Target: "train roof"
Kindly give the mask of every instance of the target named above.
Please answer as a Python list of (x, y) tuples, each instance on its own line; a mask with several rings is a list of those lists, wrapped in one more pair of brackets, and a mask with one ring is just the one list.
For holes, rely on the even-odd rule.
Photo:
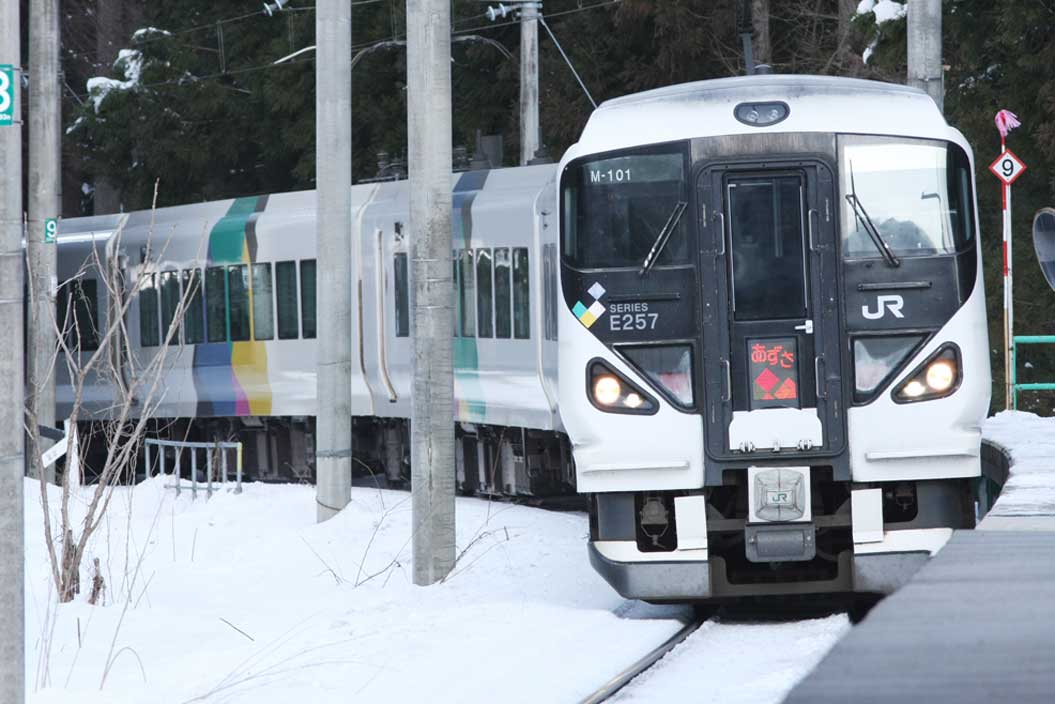
[[(934, 102), (925, 92), (899, 84), (836, 77), (793, 75), (759, 75), (700, 81), (655, 89), (604, 101), (592, 114), (579, 141), (565, 158), (641, 145), (701, 137), (772, 132), (828, 132), (907, 136), (951, 140), (966, 146), (962, 136), (948, 125)], [(747, 102), (783, 102), (790, 108), (787, 118), (774, 125), (761, 127), (740, 122), (733, 116), (735, 106)]]
[[(200, 238), (218, 221), (226, 216), (236, 198), (161, 207), (154, 210), (142, 210), (121, 214), (109, 214), (63, 219), (59, 226), (58, 244), (66, 245), (102, 246), (119, 229), (123, 231), (122, 242), (127, 246), (140, 246), (154, 236), (155, 242), (171, 235)], [(533, 195), (554, 179), (556, 164), (537, 165), (451, 173), (452, 193), (518, 191)], [(261, 206), (263, 216), (277, 215), (287, 219), (297, 217), (314, 219), (316, 208), (316, 192), (312, 190), (268, 194)], [(352, 186), (352, 205), (355, 210), (367, 203), (399, 202), (405, 207), (410, 183), (404, 180), (357, 184)]]

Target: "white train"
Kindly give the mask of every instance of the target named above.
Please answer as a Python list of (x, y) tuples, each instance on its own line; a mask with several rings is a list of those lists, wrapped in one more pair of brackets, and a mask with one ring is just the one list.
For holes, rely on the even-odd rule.
[[(62, 221), (59, 237), (60, 310), (73, 291), (82, 354), (90, 354), (97, 344), (93, 330), (105, 328), (111, 307), (95, 268), (82, 266), (95, 246), (99, 261), (117, 261), (128, 291), (138, 281), (137, 299), (128, 306), (128, 350), (140, 367), (158, 352), (183, 294), (198, 290), (168, 353), (157, 416), (159, 430), (174, 438), (197, 440), (240, 438), (246, 443), (246, 469), (258, 479), (313, 478), (314, 466), (316, 294), (315, 192), (296, 192)], [(456, 304), (455, 354), (460, 487), (469, 492), (524, 495), (569, 493), (575, 488), (571, 454), (557, 414), (555, 165), (453, 174), (453, 258)], [(352, 411), (356, 467), (400, 480), (408, 473), (411, 366), (408, 247), (408, 185), (405, 180), (353, 186), (352, 337)], [(106, 413), (114, 394), (107, 379), (95, 379), (87, 394), (87, 410)], [(58, 370), (58, 417), (67, 416), (74, 393), (64, 369)]]
[(597, 110), (560, 165), (561, 305), (558, 312), (560, 416), (574, 445), (578, 491), (592, 494), (590, 556), (595, 567), (622, 595), (660, 601), (761, 594), (850, 591), (889, 592), (947, 540), (953, 528), (974, 526), (973, 484), (980, 475), (980, 423), (988, 411), (991, 383), (971, 148), (923, 92), (896, 85), (821, 77), (755, 76), (670, 87), (609, 101)]
[[(708, 599), (739, 595), (850, 591), (889, 592), (959, 528), (974, 523), (973, 485), (980, 472), (980, 423), (989, 406), (990, 376), (971, 149), (925, 94), (904, 87), (857, 80), (790, 76), (752, 76), (671, 87), (604, 102), (560, 163), (453, 175), (456, 427), (459, 483), (464, 491), (532, 495), (579, 491), (590, 495), (590, 558), (596, 568), (624, 596), (660, 601)], [(91, 271), (74, 276), (92, 245), (143, 288), (127, 319), (130, 354), (150, 359), (186, 285), (204, 281), (167, 370), (159, 414), (168, 433), (193, 439), (239, 436), (247, 442), (247, 464), (258, 477), (312, 476), (315, 402), (315, 197), (307, 191), (64, 221), (60, 233), (60, 277), (79, 303), (73, 307), (80, 331), (105, 324), (109, 303)], [(397, 479), (406, 476), (410, 386), (407, 182), (353, 186), (352, 405), (356, 463)], [(88, 395), (102, 413), (113, 391), (101, 382)], [(60, 377), (60, 417), (70, 401), (69, 383)]]

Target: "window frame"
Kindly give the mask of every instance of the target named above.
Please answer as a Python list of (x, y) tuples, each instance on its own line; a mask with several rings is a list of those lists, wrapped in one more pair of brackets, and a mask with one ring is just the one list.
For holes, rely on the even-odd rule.
[[(638, 270), (640, 263), (620, 266), (583, 266), (579, 261), (568, 254), (568, 221), (569, 217), (568, 192), (578, 187), (571, 182), (574, 173), (586, 163), (624, 157), (657, 155), (679, 153), (683, 158), (683, 193), (685, 202), (690, 206), (694, 201), (694, 174), (690, 140), (684, 139), (587, 154), (570, 161), (561, 172), (558, 193), (559, 235), (557, 244), (559, 264), (581, 273)], [(691, 207), (687, 207), (678, 224), (683, 227), (686, 239), (685, 256), (681, 262), (657, 262), (652, 268), (657, 270), (695, 268), (696, 226)], [(578, 208), (577, 198), (573, 207)]]
[[(252, 323), (251, 327), (252, 339), (256, 341), (271, 341), (275, 339), (276, 330), (275, 315), (275, 282), (272, 261), (252, 262), (250, 270), (250, 294)], [(258, 274), (265, 271), (269, 290), (266, 295), (261, 296), (258, 290), (258, 275)], [(260, 330), (261, 322), (269, 323), (270, 334), (265, 336)], [(261, 309), (266, 307), (266, 311)]]
[[(976, 187), (971, 160), (965, 149), (954, 141), (928, 138), (847, 133), (838, 133), (836, 137), (836, 161), (839, 169), (836, 181), (837, 221), (839, 234), (838, 241), (841, 260), (850, 262), (882, 260), (882, 254), (872, 246), (872, 251), (848, 253), (846, 240), (848, 233), (844, 223), (848, 220), (853, 221), (853, 208), (846, 200), (850, 176), (848, 169), (843, 166), (848, 162), (844, 151), (849, 147), (893, 145), (914, 145), (945, 149), (946, 197), (951, 194), (951, 168), (957, 155), (963, 158), (963, 165), (968, 175), (967, 188), (968, 223), (966, 230), (970, 235), (962, 240), (955, 231), (955, 223), (951, 215), (951, 208), (945, 205), (945, 224), (949, 227), (953, 245), (951, 249), (943, 248), (913, 250), (897, 247), (895, 243), (891, 243), (891, 251), (899, 258), (917, 258), (952, 257), (972, 250), (978, 238), (977, 228)], [(877, 215), (870, 213), (874, 220)]]
[[(275, 315), (276, 321), (276, 332), (278, 340), (287, 340), (300, 339), (301, 332), (300, 325), (300, 297), (299, 268), (296, 260), (284, 260), (274, 262)], [(283, 334), (289, 329), (284, 327), (283, 323), (289, 323), (291, 318), (283, 315), (282, 294), (282, 285), (279, 270), (287, 270), (292, 273), (292, 334)]]
[[(176, 327), (174, 334), (168, 341), (168, 345), (179, 345), (182, 341), (182, 321), (178, 316), (182, 294), (182, 277), (180, 271), (176, 269), (166, 269), (158, 273), (158, 289), (160, 304), (160, 340), (164, 341), (168, 334), (169, 329), (174, 323)], [(167, 299), (173, 294), (167, 290), (169, 282), (173, 282), (175, 299), (171, 301)]]
[[(206, 326), (204, 284), (203, 272), (201, 267), (195, 267), (188, 269), (180, 270), (180, 278), (182, 295), (186, 296), (189, 288), (193, 290), (189, 297), (182, 323), (182, 331), (184, 344), (204, 344), (206, 337)], [(191, 327), (188, 323), (196, 311), (200, 321), (200, 335), (197, 340), (187, 333)]]
[[(298, 260), (298, 276), (300, 300), (301, 335), (303, 339), (316, 339), (318, 326), (317, 313), (317, 290), (318, 284), (317, 277), (318, 273), (317, 260), (313, 258)], [(304, 271), (310, 264), (312, 282), (310, 299), (306, 294)], [(308, 315), (309, 301), (310, 300), (310, 316)], [(309, 320), (310, 322), (310, 334), (309, 331)]]
[[(140, 272), (137, 293), (139, 313), (139, 342), (141, 348), (160, 346), (161, 337), (159, 332), (160, 326), (160, 297), (157, 285), (155, 272)], [(148, 338), (143, 335), (147, 329), (147, 321), (143, 315), (145, 308), (143, 304), (144, 297), (148, 292), (152, 301), (151, 307), (153, 311), (150, 317), (153, 321), (152, 330), (153, 335)], [(144, 279), (148, 281), (147, 285), (143, 284)]]
[[(494, 286), (493, 290), (495, 311), (495, 339), (513, 340), (513, 286), (512, 247), (505, 246), (493, 248)], [(500, 278), (499, 273), (500, 265), (503, 270), (504, 286), (499, 285)], [(506, 306), (501, 306), (499, 299), (500, 293), (504, 294)]]
[[(526, 247), (514, 247), (511, 252), (512, 258), (512, 287), (513, 339), (528, 340), (532, 339), (531, 308), (531, 278), (530, 249)], [(518, 253), (522, 253), (523, 270), (522, 277), (523, 285), (518, 284)]]
[(409, 275), (409, 260), (407, 252), (394, 252), (393, 257), (393, 308), (395, 337), (400, 338), (410, 337)]
[[(229, 342), (247, 342), (253, 339), (252, 321), (253, 317), (251, 286), (251, 272), (248, 264), (228, 264), (224, 266), (226, 274), (227, 329)], [(232, 283), (234, 275), (240, 275), (242, 289), (242, 311), (237, 318), (239, 337), (235, 337), (236, 323), (235, 309), (233, 304), (234, 294)], [(244, 325), (244, 336), (242, 336), (242, 329)]]
[[(484, 339), (494, 339), (494, 296), (493, 257), (491, 248), (477, 248), (474, 263), (476, 286), (475, 304), (477, 320), (477, 337)], [(486, 277), (481, 277), (481, 263), (486, 260)], [(486, 290), (487, 300), (483, 300), (484, 288), (481, 284), (482, 280), (487, 282)]]
[[(205, 268), (204, 272), (205, 302), (206, 312), (205, 337), (207, 343), (225, 343), (229, 341), (229, 315), (227, 287), (228, 289), (226, 266), (220, 265)], [(213, 316), (213, 310), (216, 300), (209, 300), (214, 294), (216, 279), (221, 283), (219, 297), (218, 316)], [(213, 325), (218, 325), (223, 332), (218, 336), (213, 335)]]

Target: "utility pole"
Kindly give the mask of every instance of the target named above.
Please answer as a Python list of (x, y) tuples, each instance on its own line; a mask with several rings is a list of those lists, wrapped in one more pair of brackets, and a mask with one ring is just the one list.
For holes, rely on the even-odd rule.
[[(35, 0), (30, 3), (29, 52), (29, 218), (26, 236), (29, 267), (31, 307), (28, 316), (28, 382), (29, 402), (39, 425), (56, 426), (54, 368), (56, 349), (54, 296), (57, 288), (56, 249), (53, 229), (51, 241), (46, 241), (45, 228), (48, 221), (56, 222), (60, 216), (61, 150), (61, 118), (59, 49), (60, 42), (58, 0)], [(55, 483), (53, 464), (46, 472), (48, 481)]]
[(351, 258), (352, 203), (351, 196), (351, 40), (352, 32), (351, 3), (347, 0), (319, 0), (316, 5), (316, 102), (317, 273), (318, 329), (316, 447), (317, 493), (317, 518), (319, 522), (329, 519), (349, 503), (351, 494), (352, 429), (351, 420)]
[(412, 393), (412, 547), (414, 584), (427, 585), (443, 579), (453, 567), (455, 556), (455, 455), (452, 348), (453, 307), (451, 206), (452, 120), (451, 107), (450, 0), (407, 0), (407, 79), (410, 215), (410, 239), (412, 267), (414, 370)]
[(0, 325), (4, 338), (0, 348), (0, 503), (0, 701), (23, 704), (25, 695), (25, 671), (23, 478), (24, 472), (23, 323), (22, 197), (21, 58), (19, 2), (2, 2), (0, 6), (0, 183)]
[(908, 63), (907, 84), (926, 91), (932, 98), (942, 112), (944, 92), (942, 54), (942, 0), (908, 0), (907, 37), (907, 59)]
[(539, 60), (538, 19), (543, 3), (529, 0), (519, 4), (520, 16), (520, 113), (521, 165), (527, 165), (533, 160), (540, 146), (539, 95)]

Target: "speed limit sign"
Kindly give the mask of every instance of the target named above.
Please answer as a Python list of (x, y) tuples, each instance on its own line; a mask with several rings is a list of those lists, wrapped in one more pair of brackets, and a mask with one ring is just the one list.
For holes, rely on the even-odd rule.
[(1007, 150), (1001, 154), (990, 164), (989, 168), (992, 173), (1006, 185), (1010, 186), (1027, 168), (1025, 164), (1011, 150)]

